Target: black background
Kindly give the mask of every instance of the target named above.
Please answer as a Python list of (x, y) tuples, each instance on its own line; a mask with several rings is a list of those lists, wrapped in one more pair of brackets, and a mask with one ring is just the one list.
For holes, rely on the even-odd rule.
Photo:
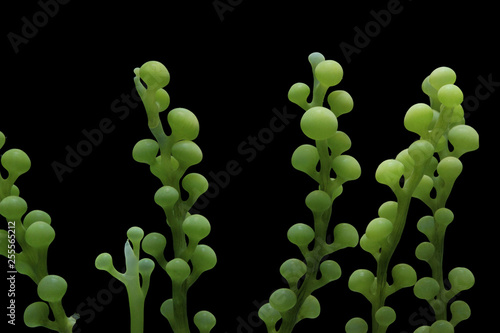
[[(393, 198), (392, 193), (373, 179), (377, 164), (396, 155), (417, 137), (403, 129), (403, 115), (412, 104), (428, 101), (420, 89), (421, 81), (437, 66), (453, 67), (465, 96), (476, 96), (480, 76), (499, 82), (496, 10), (492, 2), (463, 3), (440, 1), (438, 6), (419, 1), (402, 0), (387, 25), (376, 23), (374, 14), (393, 6), (394, 1), (359, 2), (283, 1), (266, 2), (232, 1), (231, 10), (215, 9), (213, 1), (133, 1), (115, 3), (72, 1), (51, 8), (53, 16), (44, 21), (41, 4), (35, 1), (3, 5), (3, 104), (0, 114), (0, 129), (8, 138), (4, 149), (18, 147), (29, 153), (33, 168), (17, 182), (30, 209), (42, 209), (51, 214), (57, 236), (50, 248), (49, 273), (63, 276), (70, 286), (63, 302), (69, 316), (79, 308), (82, 317), (78, 325), (82, 332), (128, 331), (128, 304), (126, 292), (109, 293), (110, 275), (94, 268), (96, 255), (110, 251), (118, 268), (123, 264), (123, 247), (128, 227), (139, 225), (147, 232), (157, 231), (169, 234), (160, 208), (151, 200), (160, 183), (149, 172), (148, 167), (134, 162), (130, 153), (136, 141), (149, 137), (144, 108), (132, 98), (134, 68), (149, 60), (160, 60), (170, 71), (171, 108), (184, 107), (195, 112), (201, 123), (201, 134), (196, 141), (205, 154), (203, 162), (190, 170), (204, 174), (213, 184), (215, 194), (201, 211), (212, 223), (212, 234), (205, 240), (218, 254), (217, 268), (204, 274), (188, 293), (190, 314), (206, 308), (216, 315), (218, 323), (213, 332), (265, 332), (265, 326), (257, 321), (256, 311), (275, 289), (284, 287), (278, 268), (285, 259), (302, 256), (286, 239), (286, 230), (296, 222), (311, 223), (312, 217), (302, 201), (315, 184), (290, 166), (290, 156), (298, 145), (311, 142), (299, 131), (301, 109), (287, 100), (288, 88), (297, 81), (311, 84), (312, 77), (307, 56), (316, 50), (344, 67), (344, 79), (337, 88), (346, 90), (354, 97), (355, 111), (340, 118), (338, 127), (350, 136), (354, 147), (348, 152), (359, 160), (363, 170), (361, 179), (344, 185), (344, 193), (335, 203), (332, 223), (351, 222), (361, 234), (382, 203)], [(459, 297), (469, 302), (474, 317), (458, 326), (456, 332), (469, 332), (480, 326), (494, 327), (497, 321), (492, 313), (498, 296), (494, 279), (497, 261), (496, 170), (496, 116), (499, 92), (495, 92), (470, 109), (467, 120), (481, 135), (481, 150), (463, 156), (464, 170), (447, 205), (457, 216), (447, 232), (445, 270), (458, 266), (470, 267), (476, 277), (476, 286)], [(323, 308), (319, 319), (302, 321), (296, 328), (297, 333), (321, 328), (340, 333), (351, 316), (369, 317), (369, 305), (365, 298), (348, 290), (346, 281), (354, 269), (376, 267), (373, 258), (359, 248), (340, 251), (330, 258), (341, 263), (343, 278), (315, 292)], [(390, 297), (387, 303), (397, 310), (398, 320), (387, 332), (411, 332), (426, 321), (427, 304), (416, 299), (409, 288)], [(411, 208), (407, 228), (393, 261), (412, 263), (420, 277), (430, 274), (427, 265), (414, 259), (414, 247), (425, 239), (414, 227), (421, 216), (430, 213), (416, 200)], [(53, 169), (53, 162), (65, 163), (68, 146), (74, 149), (85, 139), (83, 132), (97, 129), (102, 119), (110, 119), (113, 128), (60, 182)], [(164, 272), (156, 268), (147, 300), (145, 332), (171, 330), (159, 311), (160, 304), (169, 297), (170, 281)], [(44, 332), (40, 329), (27, 330), (21, 318), (25, 307), (38, 299), (35, 285), (27, 277), (18, 275), (16, 282), (17, 325), (8, 332)], [(296, 116), (280, 131), (265, 138), (276, 111), (283, 112)], [(22, 35), (24, 24), (38, 19), (38, 29), (15, 49), (7, 36)], [(217, 186), (213, 175), (221, 176), (230, 161), (239, 163), (238, 173)], [(253, 155), (240, 152), (261, 132), (267, 142)], [(346, 56), (339, 45), (357, 47), (357, 52)], [(369, 30), (368, 40), (361, 40), (356, 30)]]

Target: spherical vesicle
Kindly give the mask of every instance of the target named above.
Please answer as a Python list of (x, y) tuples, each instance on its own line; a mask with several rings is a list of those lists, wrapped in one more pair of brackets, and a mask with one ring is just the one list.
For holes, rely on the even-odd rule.
[(9, 196), (4, 198), (4, 199), (0, 201), (0, 214), (6, 218), (7, 220), (12, 221), (20, 219), (23, 214), (27, 211), (27, 204), (25, 200), (17, 196)]
[(400, 162), (394, 159), (390, 159), (382, 162), (378, 167), (376, 171), (375, 177), (377, 182), (390, 186), (399, 186), (399, 182), (404, 173), (404, 165)]
[(180, 196), (178, 191), (174, 188), (170, 186), (166, 185), (168, 186), (163, 186), (157, 190), (157, 191), (154, 196), (154, 200), (160, 207), (165, 208), (172, 208), (179, 199)]
[(217, 258), (215, 252), (211, 247), (207, 245), (201, 244), (196, 247), (191, 258), (191, 260), (194, 269), (201, 272), (206, 271), (211, 269), (215, 266), (217, 262)]
[(315, 190), (308, 194), (305, 200), (306, 205), (312, 212), (319, 213), (326, 211), (327, 209), (331, 207), (332, 201), (329, 195), (325, 192), (321, 190)]
[(430, 277), (423, 277), (415, 283), (414, 288), (414, 292), (415, 296), (421, 299), (427, 300), (431, 300), (432, 299), (439, 293), (440, 289), (439, 283), (434, 279)]
[(189, 237), (190, 241), (198, 242), (209, 235), (211, 228), (209, 221), (203, 216), (198, 214), (194, 214), (187, 217), (183, 222), (182, 227), (185, 234)]
[(412, 286), (416, 283), (417, 279), (417, 275), (415, 270), (411, 266), (407, 264), (398, 264), (393, 267), (392, 271), (393, 281), (394, 285), (398, 288), (404, 288)]
[(47, 248), (53, 241), (55, 237), (55, 232), (53, 228), (45, 222), (39, 221), (30, 225), (26, 231), (25, 238), (27, 243), (31, 246), (35, 248)]
[(375, 315), (375, 319), (379, 325), (384, 326), (382, 327), (387, 327), (393, 323), (396, 319), (396, 315), (395, 311), (391, 307), (385, 306), (383, 306), (376, 311)]
[(342, 80), (343, 74), (343, 70), (341, 65), (337, 62), (333, 60), (326, 60), (321, 62), (316, 66), (315, 71), (315, 76), (320, 83), (328, 87), (334, 86), (338, 84)]
[(453, 289), (457, 291), (461, 291), (471, 289), (475, 282), (474, 274), (468, 269), (463, 267), (458, 267), (451, 270), (448, 275), (449, 280)]
[(216, 323), (216, 319), (214, 315), (210, 312), (205, 310), (204, 310), (197, 312), (194, 316), (193, 321), (197, 328), (199, 329), (200, 333), (207, 333), (209, 332), (215, 327)]
[(289, 284), (296, 284), (299, 280), (299, 279), (303, 277), (307, 270), (306, 264), (302, 261), (298, 259), (293, 258), (285, 261), (280, 267), (280, 274), (287, 280)]
[(170, 76), (168, 71), (166, 67), (161, 63), (157, 61), (148, 61), (140, 67), (139, 71), (139, 75), (142, 80), (146, 83), (148, 89), (158, 89), (163, 87), (167, 85), (170, 80)]
[(376, 242), (381, 242), (387, 238), (391, 233), (393, 229), (393, 225), (391, 221), (385, 218), (378, 217), (372, 220), (368, 225), (366, 229), (366, 236), (370, 239)]
[(159, 145), (155, 140), (149, 139), (143, 139), (136, 143), (133, 149), (132, 154), (134, 160), (140, 163), (144, 163), (150, 165), (155, 163), (156, 159), (159, 149)]
[(313, 229), (309, 226), (305, 224), (301, 223), (297, 223), (291, 227), (288, 231), (287, 236), (290, 242), (300, 247), (302, 246), (306, 246), (315, 238), (315, 233)]
[(192, 141), (188, 140), (183, 140), (174, 144), (172, 148), (172, 154), (179, 163), (184, 165), (184, 167), (188, 167), (199, 163), (202, 161), (203, 155), (201, 150), (197, 144)]
[(444, 105), (448, 107), (458, 106), (459, 105), (463, 102), (464, 98), (463, 94), (460, 88), (457, 86), (453, 84), (447, 84), (443, 86), (438, 90), (438, 98), (440, 102)]
[(302, 83), (295, 83), (290, 89), (288, 93), (288, 99), (292, 102), (302, 107), (307, 105), (307, 99), (310, 93), (310, 89), (306, 84)]
[(311, 139), (316, 140), (325, 140), (333, 136), (337, 130), (338, 126), (338, 122), (336, 117), (332, 111), (323, 107), (313, 107), (306, 111), (302, 117), (300, 124), (301, 128), (305, 135)]
[(41, 326), (45, 326), (49, 319), (50, 310), (48, 304), (44, 302), (39, 301), (31, 304), (26, 308), (23, 316), (26, 326), (32, 328)]
[(291, 162), (292, 165), (295, 169), (309, 174), (316, 171), (316, 167), (319, 161), (319, 154), (316, 147), (308, 144), (305, 144), (300, 146), (296, 149), (292, 155)]
[(455, 83), (456, 79), (456, 74), (451, 68), (444, 66), (437, 68), (429, 75), (429, 82), (432, 86), (434, 89), (438, 90), (443, 86), (447, 84), (451, 84)]
[(359, 235), (356, 229), (351, 224), (345, 223), (340, 223), (335, 226), (333, 231), (334, 239), (334, 243), (338, 245), (341, 248), (351, 247), (355, 247), (358, 243), (359, 239)]
[(172, 133), (180, 140), (194, 140), (198, 136), (199, 132), (199, 123), (196, 115), (192, 112), (184, 108), (175, 108), (168, 113), (167, 120), (172, 130)]
[(476, 150), (479, 148), (479, 136), (476, 130), (470, 126), (466, 125), (458, 125), (451, 128), (448, 134), (448, 139), (455, 149), (453, 152), (458, 151), (460, 155), (464, 153)]
[(31, 161), (27, 154), (23, 151), (19, 149), (10, 149), (4, 153), (1, 158), (1, 163), (4, 167), (9, 173), (9, 176), (12, 175), (17, 178), (19, 176), (25, 173), (30, 169), (31, 165)]
[(281, 288), (272, 293), (269, 299), (269, 304), (274, 308), (282, 314), (290, 309), (296, 304), (297, 298), (294, 292), (287, 288)]
[(37, 289), (38, 294), (41, 299), (47, 302), (57, 302), (61, 300), (66, 292), (67, 288), (67, 283), (62, 277), (55, 275), (47, 275), (39, 281)]
[(353, 110), (354, 104), (353, 100), (351, 96), (347, 91), (341, 90), (337, 90), (330, 93), (327, 100), (331, 110), (336, 115), (334, 116), (338, 117)]
[(142, 241), (142, 245), (143, 251), (155, 257), (162, 255), (166, 246), (167, 242), (165, 236), (161, 234), (156, 232), (152, 232), (152, 233), (147, 234)]
[(346, 180), (353, 180), (358, 179), (361, 175), (361, 167), (358, 161), (353, 157), (349, 155), (340, 155), (335, 158), (332, 162), (332, 167), (338, 177), (340, 177)]
[(191, 268), (187, 262), (180, 258), (174, 258), (168, 262), (165, 268), (168, 275), (169, 275), (173, 282), (180, 283), (181, 283), (189, 276), (191, 272)]
[(407, 130), (418, 134), (422, 136), (429, 130), (429, 127), (433, 119), (433, 110), (427, 104), (419, 103), (412, 106), (406, 113), (404, 120), (404, 125)]
[(49, 214), (43, 211), (39, 210), (33, 210), (24, 216), (23, 221), (23, 225), (26, 229), (30, 227), (30, 225), (36, 222), (37, 222), (41, 221), (51, 225), (51, 218)]

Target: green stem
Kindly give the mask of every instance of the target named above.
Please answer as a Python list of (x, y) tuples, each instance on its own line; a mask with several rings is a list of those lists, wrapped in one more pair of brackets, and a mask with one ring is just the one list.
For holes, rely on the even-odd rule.
[(190, 333), (187, 312), (187, 286), (185, 282), (182, 283), (173, 282), (172, 287), (172, 294), (174, 314), (174, 324), (172, 328), (175, 333)]
[(51, 309), (55, 319), (55, 323), (57, 326), (58, 332), (63, 333), (71, 333), (73, 327), (76, 322), (76, 320), (72, 317), (68, 318), (66, 315), (62, 305), (61, 301), (57, 302), (50, 302), (49, 305)]
[(426, 167), (430, 160), (415, 166), (413, 173), (405, 183), (402, 191), (398, 191), (397, 197), (398, 207), (396, 217), (393, 226), (393, 230), (386, 243), (382, 248), (381, 254), (377, 262), (377, 287), (376, 296), (372, 305), (372, 333), (385, 333), (387, 328), (379, 326), (375, 318), (375, 314), (380, 308), (384, 306), (387, 295), (386, 291), (387, 279), (390, 261), (400, 241), (405, 226), (410, 204), (413, 193), (423, 177)]

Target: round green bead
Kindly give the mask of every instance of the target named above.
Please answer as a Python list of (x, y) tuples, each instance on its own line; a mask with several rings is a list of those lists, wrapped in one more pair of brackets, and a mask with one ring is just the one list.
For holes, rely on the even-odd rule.
[(393, 267), (392, 272), (393, 281), (394, 285), (398, 288), (404, 288), (413, 286), (417, 280), (417, 276), (416, 272), (410, 265), (406, 264), (398, 264)]
[(433, 156), (434, 152), (434, 146), (429, 142), (425, 140), (419, 140), (414, 142), (410, 145), (408, 149), (408, 153), (414, 161), (416, 165), (422, 164), (423, 163), (427, 161)]
[(31, 246), (35, 248), (47, 248), (51, 244), (55, 237), (55, 232), (53, 228), (48, 224), (44, 222), (40, 221), (39, 222), (35, 222), (29, 226), (29, 227), (26, 231), (25, 238), (27, 243)]
[(199, 132), (199, 123), (197, 118), (194, 113), (184, 108), (175, 108), (168, 113), (167, 120), (172, 130), (172, 133), (180, 140), (194, 140), (198, 136)]
[(172, 208), (179, 199), (180, 195), (176, 189), (170, 186), (164, 186), (157, 190), (157, 191), (154, 196), (154, 200), (160, 207), (169, 209)]
[(190, 275), (191, 271), (189, 264), (181, 258), (176, 258), (169, 261), (166, 266), (166, 271), (168, 275), (169, 275), (173, 282), (180, 283), (181, 283)]
[(307, 296), (299, 310), (298, 315), (298, 320), (307, 319), (313, 319), (317, 318), (320, 314), (321, 310), (321, 307), (319, 302), (317, 298), (312, 295), (308, 295), (310, 296)]
[(340, 223), (335, 226), (333, 231), (334, 239), (334, 243), (336, 244), (341, 248), (351, 247), (355, 247), (358, 243), (359, 239), (359, 235), (357, 231), (351, 224), (345, 223)]
[(151, 165), (155, 163), (157, 155), (158, 155), (159, 147), (158, 143), (154, 140), (150, 139), (143, 139), (136, 143), (133, 149), (132, 154), (134, 160), (140, 163), (143, 163)]
[(431, 300), (432, 299), (439, 293), (440, 289), (438, 282), (434, 279), (430, 277), (423, 277), (415, 283), (414, 288), (414, 292), (415, 296), (421, 299), (427, 300)]
[(369, 327), (365, 320), (361, 318), (357, 317), (349, 320), (345, 326), (345, 332), (348, 333), (367, 333), (369, 328)]
[(211, 228), (209, 221), (203, 216), (198, 214), (193, 214), (195, 215), (191, 215), (184, 220), (182, 226), (183, 230), (190, 240), (197, 243), (198, 242), (209, 235)]
[(192, 141), (187, 140), (183, 140), (174, 144), (172, 148), (172, 154), (177, 161), (187, 167), (200, 163), (202, 161), (203, 155), (201, 150), (197, 144)]
[(153, 232), (146, 235), (142, 241), (142, 247), (144, 252), (153, 256), (154, 257), (162, 256), (167, 243), (165, 236), (161, 234), (156, 232)]
[(448, 275), (449, 280), (453, 289), (459, 291), (471, 289), (475, 282), (475, 279), (473, 274), (469, 269), (462, 267), (458, 267), (451, 270)]
[(320, 83), (328, 87), (334, 86), (338, 84), (342, 80), (343, 74), (343, 70), (340, 64), (333, 60), (326, 60), (319, 63), (315, 68), (315, 76)]
[(199, 196), (207, 191), (209, 187), (209, 184), (206, 178), (202, 175), (198, 173), (191, 173), (187, 175), (182, 179), (182, 187), (191, 195), (195, 197), (199, 197)]
[(415, 251), (415, 254), (418, 259), (424, 261), (429, 261), (433, 256), (435, 251), (435, 247), (432, 243), (428, 242), (421, 242), (417, 247)]
[(386, 306), (383, 306), (376, 311), (375, 315), (375, 319), (379, 325), (384, 326), (382, 327), (387, 327), (393, 323), (396, 319), (396, 314), (394, 310), (390, 307)]
[(288, 93), (288, 99), (292, 102), (302, 107), (308, 106), (307, 105), (307, 99), (310, 94), (310, 89), (306, 84), (302, 83), (295, 83), (290, 89)]
[(338, 122), (336, 117), (331, 110), (322, 107), (313, 107), (306, 111), (302, 117), (300, 124), (302, 130), (306, 136), (313, 140), (325, 140), (333, 136), (337, 130), (338, 126)]
[(337, 118), (341, 115), (349, 112), (353, 110), (354, 104), (353, 99), (349, 93), (343, 90), (337, 90), (330, 93), (327, 100), (329, 104), (330, 108)]
[(282, 264), (280, 268), (280, 274), (287, 280), (290, 285), (295, 284), (304, 276), (307, 270), (306, 264), (302, 261), (298, 259), (293, 258), (289, 259)]
[(438, 90), (438, 98), (440, 102), (444, 105), (448, 107), (458, 106), (459, 105), (463, 102), (464, 98), (463, 94), (459, 87), (453, 84), (447, 84), (443, 86)]
[(364, 269), (358, 269), (352, 273), (349, 279), (348, 284), (349, 289), (353, 291), (358, 292), (364, 295), (369, 294), (373, 284), (375, 280), (375, 276), (371, 271)]
[(462, 301), (455, 301), (451, 304), (450, 308), (452, 315), (452, 322), (456, 325), (457, 323), (467, 319), (471, 316), (471, 310), (469, 306), (466, 302)]
[(337, 131), (334, 135), (327, 139), (327, 144), (331, 151), (331, 156), (338, 156), (350, 149), (352, 144), (350, 139), (348, 135), (345, 133), (341, 131)]
[(108, 253), (102, 253), (96, 258), (95, 263), (96, 268), (100, 270), (108, 271), (108, 272), (114, 268), (113, 265), (113, 261), (111, 255)]
[(321, 213), (325, 211), (332, 206), (332, 201), (329, 195), (325, 192), (321, 190), (315, 190), (308, 194), (305, 200), (305, 203), (308, 208), (313, 212), (317, 213)]
[(25, 152), (19, 149), (10, 149), (3, 154), (1, 158), (1, 163), (4, 167), (9, 173), (9, 175), (12, 175), (17, 178), (19, 176), (25, 173), (30, 169), (31, 165), (31, 161), (28, 156)]
[(455, 149), (454, 153), (456, 149), (460, 155), (464, 153), (476, 150), (479, 148), (479, 136), (476, 130), (470, 126), (466, 125), (457, 125), (450, 129), (448, 135), (448, 139)]
[(429, 83), (431, 84), (434, 89), (438, 90), (443, 86), (447, 84), (451, 84), (455, 83), (456, 79), (456, 74), (451, 68), (443, 66), (443, 67), (436, 68), (430, 75), (429, 78)]
[(140, 242), (144, 236), (144, 232), (142, 229), (142, 228), (134, 226), (134, 227), (129, 228), (127, 232), (127, 238), (134, 244)]
[(296, 304), (297, 298), (294, 292), (287, 288), (281, 288), (272, 293), (269, 300), (269, 304), (274, 308), (281, 313), (285, 312), (292, 308)]
[(158, 111), (161, 112), (167, 109), (170, 103), (170, 97), (166, 90), (162, 89), (160, 89), (156, 91), (155, 96), (155, 100), (157, 104), (158, 108)]
[(316, 167), (319, 161), (319, 154), (316, 147), (308, 144), (305, 144), (300, 146), (296, 149), (292, 155), (291, 163), (293, 167), (297, 170), (310, 174), (316, 171)]
[(336, 262), (332, 260), (327, 260), (323, 262), (322, 262), (320, 266), (320, 271), (322, 276), (321, 279), (329, 282), (334, 281), (340, 278), (342, 273), (342, 271), (340, 265)]
[(429, 333), (454, 333), (455, 331), (453, 325), (449, 322), (445, 320), (438, 320), (431, 325)]
[(57, 302), (61, 300), (66, 292), (67, 288), (67, 284), (65, 280), (61, 277), (56, 275), (48, 275), (41, 279), (38, 285), (37, 290), (39, 297), (43, 300), (47, 302)]
[(366, 229), (366, 236), (370, 239), (375, 242), (381, 242), (387, 238), (391, 233), (393, 229), (393, 225), (391, 221), (385, 218), (380, 218), (380, 217), (372, 220), (368, 225)]
[(168, 71), (166, 67), (161, 63), (157, 61), (149, 61), (143, 64), (139, 70), (139, 74), (140, 78), (144, 81), (149, 89), (158, 89), (168, 85), (170, 80), (170, 76)]
[(48, 323), (49, 319), (50, 310), (48, 305), (44, 302), (36, 302), (29, 305), (25, 310), (23, 318), (26, 325), (31, 328), (37, 327), (44, 326)]
[(399, 186), (399, 182), (404, 173), (404, 165), (400, 162), (394, 159), (390, 159), (382, 162), (378, 167), (376, 171), (375, 177), (378, 182), (390, 186)]
[(201, 333), (208, 333), (215, 327), (216, 323), (216, 318), (211, 312), (203, 310), (196, 313), (193, 319), (194, 323)]
[(315, 233), (313, 229), (309, 226), (305, 224), (301, 223), (297, 223), (291, 227), (288, 231), (287, 236), (290, 242), (300, 247), (302, 246), (306, 246), (315, 238)]
[(258, 314), (259, 318), (265, 323), (267, 327), (275, 328), (276, 323), (282, 318), (280, 312), (278, 311), (274, 308), (268, 303), (266, 303), (259, 309)]
[(429, 127), (433, 119), (433, 110), (428, 105), (423, 103), (419, 103), (412, 106), (406, 113), (404, 120), (404, 125), (407, 130), (418, 134), (422, 136), (429, 130)]
[(28, 228), (35, 222), (41, 221), (46, 223), (50, 225), (51, 223), (51, 218), (49, 214), (43, 211), (39, 210), (33, 210), (28, 213), (23, 219), (23, 224), (26, 229)]
[(337, 176), (349, 181), (354, 180), (359, 178), (361, 174), (361, 168), (358, 162), (354, 157), (347, 155), (340, 155), (335, 158), (332, 162), (332, 167), (335, 172)]
[(201, 244), (196, 247), (191, 258), (191, 261), (195, 270), (202, 272), (212, 269), (216, 265), (217, 261), (216, 255), (214, 251), (211, 247), (207, 245)]
[(388, 201), (384, 203), (379, 207), (378, 212), (379, 217), (388, 219), (389, 221), (394, 222), (396, 219), (398, 207), (398, 203), (394, 201)]
[(442, 226), (447, 226), (452, 222), (454, 218), (454, 214), (453, 213), (450, 209), (444, 208), (439, 208), (434, 214), (434, 219), (436, 224)]
[(27, 204), (25, 200), (17, 196), (9, 196), (0, 201), (0, 214), (6, 218), (7, 220), (12, 221), (20, 219), (27, 210)]

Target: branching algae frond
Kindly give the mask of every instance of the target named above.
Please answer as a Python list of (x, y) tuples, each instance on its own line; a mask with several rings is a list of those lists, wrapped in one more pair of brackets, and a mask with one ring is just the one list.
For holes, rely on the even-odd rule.
[[(0, 214), (7, 220), (8, 226), (7, 230), (0, 229), (0, 254), (8, 258), (9, 269), (28, 276), (37, 284), (37, 294), (42, 301), (35, 302), (27, 307), (24, 314), (24, 321), (28, 327), (36, 327), (40, 326), (63, 333), (70, 333), (76, 321), (75, 317), (67, 317), (62, 305), (62, 299), (67, 290), (67, 283), (62, 277), (48, 274), (47, 261), (48, 248), (55, 238), (55, 232), (51, 224), (51, 217), (46, 212), (39, 210), (33, 210), (26, 214), (28, 206), (25, 200), (21, 198), (19, 188), (14, 184), (18, 177), (27, 172), (31, 166), (31, 160), (25, 152), (19, 149), (10, 149), (2, 155), (1, 164), (8, 172), (7, 178), (0, 177)], [(4, 134), (0, 131), (0, 149), (4, 146), (6, 139)], [(50, 312), (55, 320), (49, 319)]]
[[(337, 280), (341, 275), (341, 269), (338, 263), (332, 260), (321, 261), (326, 256), (338, 250), (357, 246), (359, 237), (355, 228), (350, 224), (342, 223), (335, 226), (333, 233), (334, 239), (332, 243), (327, 243), (327, 231), (332, 213), (332, 203), (342, 192), (342, 186), (345, 182), (357, 179), (361, 174), (360, 165), (354, 157), (342, 154), (352, 146), (348, 135), (338, 130), (338, 117), (353, 110), (353, 100), (346, 91), (338, 90), (331, 92), (328, 97), (329, 109), (322, 106), (328, 88), (338, 84), (343, 76), (343, 69), (336, 61), (326, 60), (320, 53), (313, 53), (309, 57), (313, 72), (314, 80), (312, 103), (308, 103), (307, 99), (310, 93), (310, 88), (301, 82), (292, 86), (289, 92), (289, 99), (306, 110), (300, 122), (301, 129), (308, 138), (314, 140), (314, 145), (304, 144), (298, 147), (293, 154), (291, 161), (294, 168), (305, 173), (318, 183), (319, 188), (309, 193), (305, 199), (305, 204), (312, 211), (314, 227), (301, 223), (293, 225), (287, 233), (289, 241), (298, 246), (305, 260), (294, 258), (285, 261), (279, 270), (290, 286), (276, 290), (270, 297), (269, 302), (260, 308), (259, 316), (266, 324), (268, 332), (289, 333), (300, 320), (307, 318), (316, 318), (320, 313), (320, 303), (311, 293), (330, 282)], [(279, 329), (275, 327), (281, 318)], [(319, 271), (322, 277), (317, 278)], [(331, 174), (333, 169), (335, 178)]]
[[(154, 232), (143, 237), (142, 229), (136, 227), (129, 230), (128, 237), (133, 245), (133, 251), (127, 241), (125, 248), (127, 267), (125, 274), (119, 274), (112, 265), (110, 254), (101, 254), (96, 261), (97, 267), (108, 271), (115, 277), (126, 285), (129, 295), (132, 326), (132, 332), (143, 332), (144, 301), (149, 285), (149, 278), (154, 266), (153, 260), (145, 259), (139, 260), (140, 244), (142, 239), (142, 250), (154, 257), (159, 266), (168, 274), (172, 283), (172, 298), (165, 301), (161, 307), (161, 313), (166, 317), (175, 333), (189, 333), (189, 324), (187, 312), (187, 291), (202, 273), (213, 268), (217, 260), (215, 252), (208, 246), (199, 242), (209, 235), (211, 228), (209, 221), (203, 216), (198, 214), (192, 215), (188, 212), (196, 201), (208, 188), (208, 180), (198, 172), (186, 174), (187, 168), (201, 162), (203, 156), (200, 148), (193, 141), (199, 134), (199, 124), (195, 115), (189, 110), (182, 108), (173, 109), (168, 113), (167, 120), (171, 130), (170, 136), (165, 134), (159, 113), (166, 110), (170, 102), (170, 97), (163, 88), (169, 83), (170, 77), (168, 70), (160, 62), (150, 61), (135, 70), (135, 84), (146, 110), (149, 128), (155, 139), (145, 139), (138, 142), (133, 149), (132, 156), (138, 162), (148, 164), (152, 173), (163, 183), (154, 196), (154, 200), (164, 211), (167, 223), (172, 233), (172, 240), (175, 259), (167, 260), (164, 255), (167, 242), (165, 235)], [(215, 325), (216, 319), (209, 311), (200, 311), (194, 317), (194, 323), (202, 333), (208, 333)], [(181, 186), (190, 196), (185, 201), (180, 197)], [(142, 277), (142, 287), (139, 283), (139, 273)]]
[[(467, 268), (455, 268), (448, 273), (451, 289), (445, 288), (443, 265), (444, 239), (446, 228), (454, 219), (452, 211), (445, 207), (455, 181), (462, 171), (462, 164), (459, 158), (465, 153), (479, 149), (479, 136), (473, 128), (465, 124), (464, 111), (462, 107), (463, 95), (460, 89), (455, 85), (456, 75), (450, 68), (442, 67), (433, 71), (423, 82), (422, 89), (430, 98), (430, 105), (422, 103), (412, 105), (404, 117), (405, 128), (421, 137), (393, 159), (382, 162), (376, 171), (375, 177), (379, 183), (389, 186), (397, 199), (383, 203), (378, 212), (379, 216), (369, 223), (360, 241), (362, 249), (372, 254), (377, 263), (376, 275), (365, 269), (356, 270), (349, 279), (349, 288), (364, 295), (372, 305), (372, 333), (384, 333), (396, 319), (396, 312), (390, 307), (385, 305), (386, 298), (401, 288), (413, 287), (415, 296), (428, 301), (436, 316), (436, 321), (430, 326), (424, 326), (416, 330), (417, 333), (435, 332), (452, 333), (456, 324), (470, 316), (470, 307), (464, 301), (454, 301), (450, 307), (452, 316), (448, 317), (447, 304), (458, 292), (471, 288), (474, 283), (474, 275)], [(432, 277), (423, 277), (417, 281), (417, 274), (412, 267), (404, 263), (396, 265), (391, 270), (393, 284), (389, 285), (387, 279), (391, 257), (396, 249), (406, 224), (407, 215), (412, 197), (420, 199), (430, 208), (431, 215), (423, 217), (416, 226), (429, 239), (418, 246), (415, 253), (418, 259), (426, 261), (432, 269)], [(346, 326), (346, 333), (365, 333), (369, 329), (364, 319), (354, 318)], [(453, 146), (453, 151), (449, 151), (449, 143)], [(435, 195), (430, 194), (434, 188)]]

